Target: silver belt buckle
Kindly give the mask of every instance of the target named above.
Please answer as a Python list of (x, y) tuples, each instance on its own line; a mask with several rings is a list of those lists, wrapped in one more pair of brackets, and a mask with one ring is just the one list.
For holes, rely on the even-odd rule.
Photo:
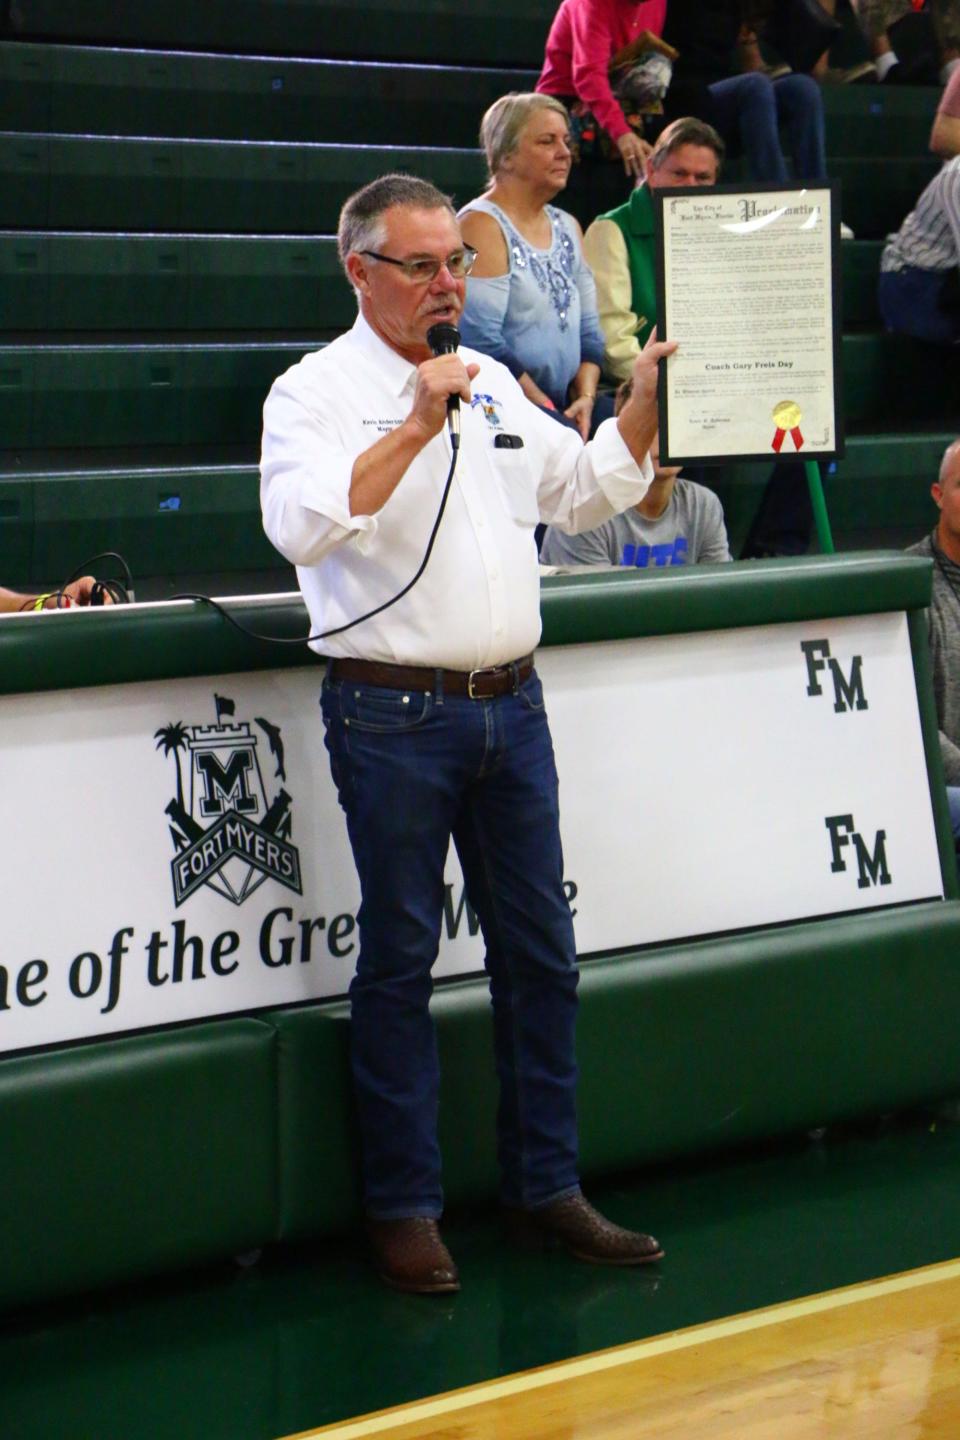
[(474, 669), (469, 673), (467, 690), (468, 698), (475, 700), (483, 697), (474, 692), (474, 683), (475, 677), (482, 676), (489, 674), (494, 674), (503, 667), (496, 666)]

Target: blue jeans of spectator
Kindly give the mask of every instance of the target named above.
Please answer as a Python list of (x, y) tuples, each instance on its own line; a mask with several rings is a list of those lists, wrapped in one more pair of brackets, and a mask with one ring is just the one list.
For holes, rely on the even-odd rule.
[(948, 785), (946, 789), (947, 798), (952, 832), (956, 846), (960, 851), (960, 787)]
[(427, 694), (326, 680), (321, 701), (331, 765), (360, 880), (359, 955), (351, 990), (351, 1056), (361, 1140), (365, 1209), (375, 1219), (441, 1215), (443, 1202), (437, 1133), (439, 1070), (434, 1029), (428, 1006), (444, 908), (444, 862), (453, 836), (470, 900), (483, 930), (492, 1001), (495, 1058), (500, 1090), (497, 1125), (503, 1201), (512, 1206), (534, 1207), (577, 1188), (575, 1025), (578, 975), (570, 907), (563, 889), (556, 767), (540, 682), (534, 673), (512, 693), (487, 701), (443, 693), (442, 686)]
[(880, 309), (886, 328), (893, 332), (936, 343), (955, 343), (960, 340), (960, 310), (948, 310), (943, 304), (948, 288), (955, 277), (953, 271), (931, 271), (910, 267), (898, 271), (880, 272), (878, 293)]
[(825, 131), (822, 101), (818, 84), (808, 75), (789, 75), (772, 82), (762, 73), (751, 72), (715, 82), (709, 86), (716, 126), (727, 143), (739, 144), (746, 159), (751, 177), (754, 181), (786, 184), (789, 180), (779, 134), (781, 124), (786, 132), (796, 180), (823, 181), (826, 176)]

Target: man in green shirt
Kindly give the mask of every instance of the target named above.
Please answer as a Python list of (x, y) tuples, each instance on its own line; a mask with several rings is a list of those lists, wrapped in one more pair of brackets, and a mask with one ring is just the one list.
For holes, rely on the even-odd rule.
[(653, 201), (651, 189), (680, 186), (711, 186), (717, 183), (725, 149), (722, 139), (711, 126), (687, 116), (677, 120), (664, 129), (646, 163), (646, 180), (634, 190), (628, 202), (598, 217), (586, 231), (583, 250), (596, 282), (599, 318), (605, 341), (605, 372), (619, 381), (629, 378), (636, 359), (656, 321), (656, 281)]

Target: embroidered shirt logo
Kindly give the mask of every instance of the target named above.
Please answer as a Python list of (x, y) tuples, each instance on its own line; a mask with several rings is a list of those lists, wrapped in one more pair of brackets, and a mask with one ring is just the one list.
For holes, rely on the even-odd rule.
[(471, 408), (480, 407), (484, 417), (491, 428), (502, 429), (502, 421), (495, 408), (503, 403), (488, 394), (474, 393), (471, 399)]

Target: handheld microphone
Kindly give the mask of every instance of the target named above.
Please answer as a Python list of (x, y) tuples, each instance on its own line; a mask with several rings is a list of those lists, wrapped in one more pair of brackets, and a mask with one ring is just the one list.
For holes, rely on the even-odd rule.
[[(430, 327), (426, 334), (426, 341), (434, 356), (456, 353), (460, 342), (460, 335), (456, 326), (445, 322), (441, 322)], [(460, 396), (452, 393), (447, 399), (447, 416), (452, 449), (456, 451), (459, 447), (460, 439)]]

